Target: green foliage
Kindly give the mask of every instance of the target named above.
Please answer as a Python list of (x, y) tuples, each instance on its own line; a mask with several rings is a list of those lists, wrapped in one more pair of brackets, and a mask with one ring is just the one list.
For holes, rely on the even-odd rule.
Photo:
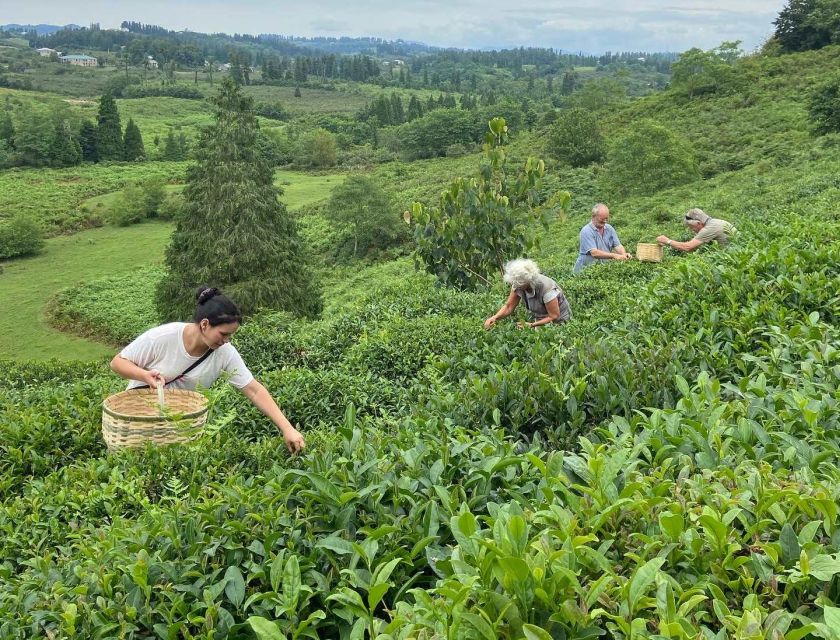
[(162, 159), (170, 161), (186, 160), (188, 154), (183, 133), (176, 137), (174, 130), (170, 128), (167, 134), (162, 155)]
[(139, 185), (135, 183), (129, 183), (122, 191), (111, 213), (110, 222), (118, 226), (126, 226), (139, 223), (147, 217), (146, 206), (143, 197), (143, 191)]
[(590, 111), (603, 111), (617, 108), (627, 101), (627, 86), (619, 80), (612, 78), (599, 78), (587, 82), (578, 90), (573, 93), (565, 102), (572, 108), (580, 108)]
[(564, 211), (570, 196), (565, 192), (545, 203), (538, 189), (545, 170), (543, 160), (528, 158), (521, 170), (514, 172), (507, 168), (507, 157), (502, 145), (508, 131), (504, 119), (497, 118), (489, 122), (488, 142), (485, 146), (485, 162), (473, 178), (457, 178), (441, 196), (438, 206), (428, 210), (420, 203), (414, 203), (409, 220), (415, 224), (416, 262), (446, 285), (468, 290), (491, 285), (493, 274), (502, 274), (505, 262), (528, 253), (536, 244), (535, 222), (547, 227), (552, 207), (559, 205)]
[(221, 287), (238, 303), (244, 314), (251, 314), (261, 308), (284, 309), (300, 315), (316, 315), (321, 309), (320, 292), (311, 273), (305, 266), (303, 251), (294, 222), (278, 199), (279, 191), (273, 184), (273, 169), (259, 153), (255, 142), (259, 125), (251, 109), (251, 103), (232, 82), (224, 82), (215, 102), (216, 123), (204, 131), (198, 145), (197, 162), (188, 171), (184, 213), (177, 221), (177, 227), (167, 252), (167, 275), (157, 290), (157, 303), (162, 317), (169, 319), (189, 317), (194, 304), (193, 292), (199, 285), (208, 284)]
[(127, 99), (133, 99), (151, 97), (168, 97), (193, 100), (203, 100), (205, 96), (202, 91), (194, 87), (185, 85), (173, 84), (156, 86), (132, 84), (124, 88), (121, 93), (121, 97)]
[(50, 156), (55, 138), (55, 126), (49, 113), (42, 107), (36, 107), (20, 115), (15, 129), (14, 148), (19, 158), (20, 164), (38, 167), (50, 164)]
[(0, 220), (0, 259), (5, 259), (34, 254), (40, 251), (44, 247), (43, 231), (35, 221), (25, 216), (18, 215), (6, 220)]
[(97, 154), (100, 160), (122, 160), (124, 156), (124, 151), (122, 131), (119, 114), (116, 103), (112, 95), (106, 92), (100, 98), (97, 120)]
[(774, 36), (785, 52), (803, 51), (821, 48), (828, 45), (840, 42), (840, 3), (836, 0), (789, 0), (774, 22), (776, 28)]
[(165, 186), (165, 181), (160, 177), (153, 177), (142, 183), (142, 198), (146, 216), (147, 218), (163, 217), (170, 220), (175, 216), (160, 216), (160, 211), (164, 201), (167, 197)]
[(460, 109), (444, 109), (434, 110), (401, 126), (395, 130), (395, 135), (398, 142), (398, 150), (402, 151), (410, 158), (426, 158), (444, 155), (447, 148), (453, 144), (474, 145), (477, 139), (474, 119), (471, 113)]
[(11, 113), (10, 109), (5, 109), (0, 117), (0, 140), (5, 141), (8, 145), (12, 145), (14, 143), (15, 135), (15, 131), (14, 124), (11, 117)]
[(110, 276), (63, 290), (53, 298), (49, 311), (51, 325), (70, 330), (74, 334), (92, 338), (111, 345), (125, 345), (149, 328), (158, 324), (158, 317), (152, 299), (156, 287), (164, 274), (163, 268), (153, 267), (136, 270), (124, 275)]
[(646, 120), (634, 124), (630, 130), (619, 136), (610, 143), (606, 169), (605, 182), (607, 189), (615, 196), (645, 195), (698, 179), (699, 173), (690, 143), (680, 135), (650, 120)]
[(686, 93), (689, 99), (704, 94), (739, 89), (738, 77), (732, 65), (744, 53), (738, 48), (739, 42), (725, 42), (720, 47), (707, 51), (696, 48), (691, 49), (681, 54), (679, 59), (672, 64), (672, 86)]
[(297, 142), (297, 148), (294, 159), (296, 164), (301, 166), (321, 168), (331, 167), (336, 164), (337, 152), (336, 138), (332, 133), (322, 128), (316, 128), (301, 135)]
[(97, 162), (99, 159), (97, 147), (97, 134), (96, 127), (90, 120), (83, 120), (79, 134), (79, 141), (82, 157), (82, 161), (87, 162)]
[[(291, 460), (261, 414), (239, 392), (214, 388), (207, 436), (189, 445), (106, 454), (98, 433), (102, 397), (123, 385), (101, 364), (0, 364), (0, 638), (49, 637), (489, 639), (612, 638), (616, 640), (834, 638), (840, 619), (840, 414), (839, 249), (840, 221), (832, 208), (840, 193), (835, 135), (809, 140), (800, 94), (835, 65), (836, 51), (735, 62), (736, 72), (749, 79), (744, 95), (717, 92), (686, 101), (680, 88), (599, 116), (606, 131), (647, 127), (639, 116), (652, 114), (692, 141), (722, 176), (610, 203), (625, 244), (683, 230), (675, 213), (697, 204), (736, 223), (741, 233), (733, 247), (685, 256), (667, 253), (661, 264), (611, 263), (568, 279), (578, 230), (598, 192), (595, 169), (565, 169), (538, 181), (540, 199), (562, 184), (576, 189), (568, 220), (555, 220), (534, 258), (563, 285), (576, 317), (558, 330), (517, 331), (510, 323), (484, 332), (480, 320), (499, 303), (501, 292), (470, 293), (435, 286), (435, 278), (412, 272), (408, 260), (331, 270), (327, 312), (321, 321), (301, 321), (284, 312), (254, 316), (235, 337), (238, 349), (307, 436), (307, 453)], [(68, 300), (84, 317), (102, 310), (101, 324), (142, 316), (154, 283), (140, 277), (108, 284), (94, 300), (81, 287)], [(383, 166), (373, 174), (378, 181), (399, 183), (402, 200), (436, 192), (450, 175), (469, 171), (473, 158)], [(87, 254), (58, 253), (63, 237), (50, 242), (55, 262), (77, 265), (72, 274), (35, 272), (41, 258), (6, 266), (0, 285), (22, 265), (30, 281), (91, 278), (89, 255), (103, 261), (101, 229), (91, 233)], [(146, 224), (112, 260), (138, 262), (134, 246), (157, 230)], [(511, 164), (539, 138), (525, 134), (505, 148)], [(40, 171), (25, 174), (50, 183), (89, 173)]]
[(602, 160), (606, 150), (606, 144), (598, 123), (597, 117), (585, 109), (577, 108), (560, 112), (554, 121), (549, 132), (546, 146), (548, 153), (562, 162), (575, 167), (582, 167)]
[(130, 117), (126, 126), (123, 141), (124, 155), (123, 159), (133, 162), (145, 160), (146, 153), (144, 147), (142, 137), (139, 128)]
[(810, 119), (814, 132), (819, 135), (835, 132), (840, 132), (840, 76), (836, 76), (813, 90), (809, 98), (808, 110)]
[(53, 141), (50, 151), (50, 159), (53, 166), (60, 167), (72, 166), (80, 163), (82, 159), (82, 151), (80, 143), (70, 125), (67, 121), (57, 121), (55, 124)]
[(387, 248), (406, 239), (405, 227), (402, 223), (391, 200), (376, 180), (362, 175), (352, 175), (335, 189), (327, 206), (327, 216), (346, 230), (341, 235), (341, 245), (335, 248), (338, 253), (344, 253), (348, 248), (355, 259), (361, 250), (362, 255)]

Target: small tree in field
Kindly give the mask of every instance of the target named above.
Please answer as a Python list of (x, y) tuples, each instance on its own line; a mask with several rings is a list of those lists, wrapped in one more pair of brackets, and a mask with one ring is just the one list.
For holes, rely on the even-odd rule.
[(640, 121), (628, 132), (614, 140), (610, 147), (606, 169), (605, 186), (610, 193), (618, 197), (633, 195), (649, 195), (663, 189), (693, 181), (700, 177), (693, 151), (689, 142), (674, 132), (652, 121)]
[(416, 266), (422, 265), (446, 285), (467, 290), (493, 285), (492, 276), (503, 273), (504, 264), (511, 259), (528, 254), (537, 244), (536, 229), (547, 227), (551, 212), (560, 209), (564, 214), (570, 200), (569, 192), (560, 192), (546, 202), (542, 202), (539, 189), (544, 170), (543, 160), (528, 158), (521, 170), (513, 171), (508, 168), (506, 155), (502, 146), (507, 134), (507, 127), (503, 118), (495, 118), (489, 122), (489, 130), (484, 147), (486, 162), (473, 178), (457, 178), (441, 196), (437, 208), (427, 209), (415, 201), (410, 213), (403, 214), (407, 222), (415, 222)]
[(328, 205), (328, 211), (331, 219), (346, 227), (346, 238), (342, 245), (352, 245), (352, 254), (355, 258), (361, 249), (364, 253), (371, 249), (384, 249), (400, 240), (401, 224), (394, 211), (392, 202), (377, 181), (366, 176), (354, 175), (347, 178), (344, 183), (334, 190)]
[(124, 140), (124, 159), (128, 161), (141, 161), (145, 159), (145, 150), (141, 134), (139, 129), (134, 122), (133, 119), (129, 119), (125, 129)]
[(252, 109), (252, 101), (227, 77), (212, 102), (215, 108), (215, 122), (201, 133), (196, 152), (196, 163), (188, 169), (183, 208), (166, 255), (167, 274), (157, 289), (157, 306), (165, 319), (188, 318), (194, 307), (193, 293), (199, 285), (205, 284), (222, 287), (247, 315), (263, 308), (287, 310), (298, 315), (315, 315), (321, 311), (319, 289), (303, 259), (303, 248), (293, 221), (278, 198), (280, 191), (273, 183), (273, 171), (256, 144), (258, 123)]
[(550, 154), (562, 162), (567, 163), (573, 167), (582, 167), (602, 160), (605, 153), (605, 142), (598, 123), (597, 117), (585, 109), (575, 108), (560, 113), (551, 127), (548, 137), (547, 150)]
[(97, 153), (100, 160), (122, 160), (124, 156), (124, 149), (120, 118), (116, 103), (111, 93), (106, 92), (101, 96), (97, 120)]
[(55, 130), (50, 153), (52, 166), (63, 167), (72, 166), (80, 163), (82, 158), (82, 151), (79, 142), (76, 137), (69, 124), (63, 120), (55, 122)]

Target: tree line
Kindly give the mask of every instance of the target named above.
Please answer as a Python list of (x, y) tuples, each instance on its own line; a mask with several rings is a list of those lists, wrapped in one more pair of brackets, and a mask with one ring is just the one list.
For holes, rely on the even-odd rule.
[[(0, 167), (24, 166), (41, 167), (67, 167), (85, 162), (118, 161), (139, 162), (148, 159), (140, 129), (130, 118), (123, 129), (114, 97), (107, 92), (100, 97), (96, 122), (74, 118), (64, 105), (57, 105), (52, 108), (32, 107), (14, 109), (8, 99), (0, 116)], [(161, 158), (167, 160), (182, 160), (187, 158), (187, 144), (184, 134), (176, 135), (172, 129), (163, 142)]]

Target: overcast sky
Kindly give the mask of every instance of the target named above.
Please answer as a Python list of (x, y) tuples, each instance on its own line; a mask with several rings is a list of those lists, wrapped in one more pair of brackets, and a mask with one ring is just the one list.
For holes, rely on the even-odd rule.
[(302, 36), (370, 36), (421, 41), (432, 45), (471, 48), (498, 48), (514, 46), (541, 46), (598, 53), (609, 50), (682, 51), (692, 47), (711, 48), (726, 40), (741, 40), (746, 51), (759, 46), (773, 31), (772, 23), (786, 0), (592, 0), (588, 2), (565, 0), (325, 0), (296, 1), (280, 0), (127, 0), (87, 0), (82, 3), (53, 0), (0, 0), (0, 23), (87, 24), (98, 21), (103, 28), (116, 26), (127, 19), (171, 28), (206, 32), (271, 33)]

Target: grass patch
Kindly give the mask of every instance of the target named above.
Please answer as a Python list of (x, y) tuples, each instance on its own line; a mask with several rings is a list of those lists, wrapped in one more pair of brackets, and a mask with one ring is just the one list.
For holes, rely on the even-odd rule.
[(110, 347), (61, 333), (48, 325), (44, 313), (46, 305), (60, 290), (86, 281), (136, 270), (161, 260), (172, 229), (170, 224), (150, 223), (124, 228), (101, 228), (48, 240), (45, 251), (39, 256), (2, 263), (3, 271), (0, 275), (0, 299), (10, 302), (10, 307), (13, 311), (6, 315), (0, 335), (0, 358), (39, 360), (58, 358), (65, 360), (89, 360), (106, 356), (113, 351)]

